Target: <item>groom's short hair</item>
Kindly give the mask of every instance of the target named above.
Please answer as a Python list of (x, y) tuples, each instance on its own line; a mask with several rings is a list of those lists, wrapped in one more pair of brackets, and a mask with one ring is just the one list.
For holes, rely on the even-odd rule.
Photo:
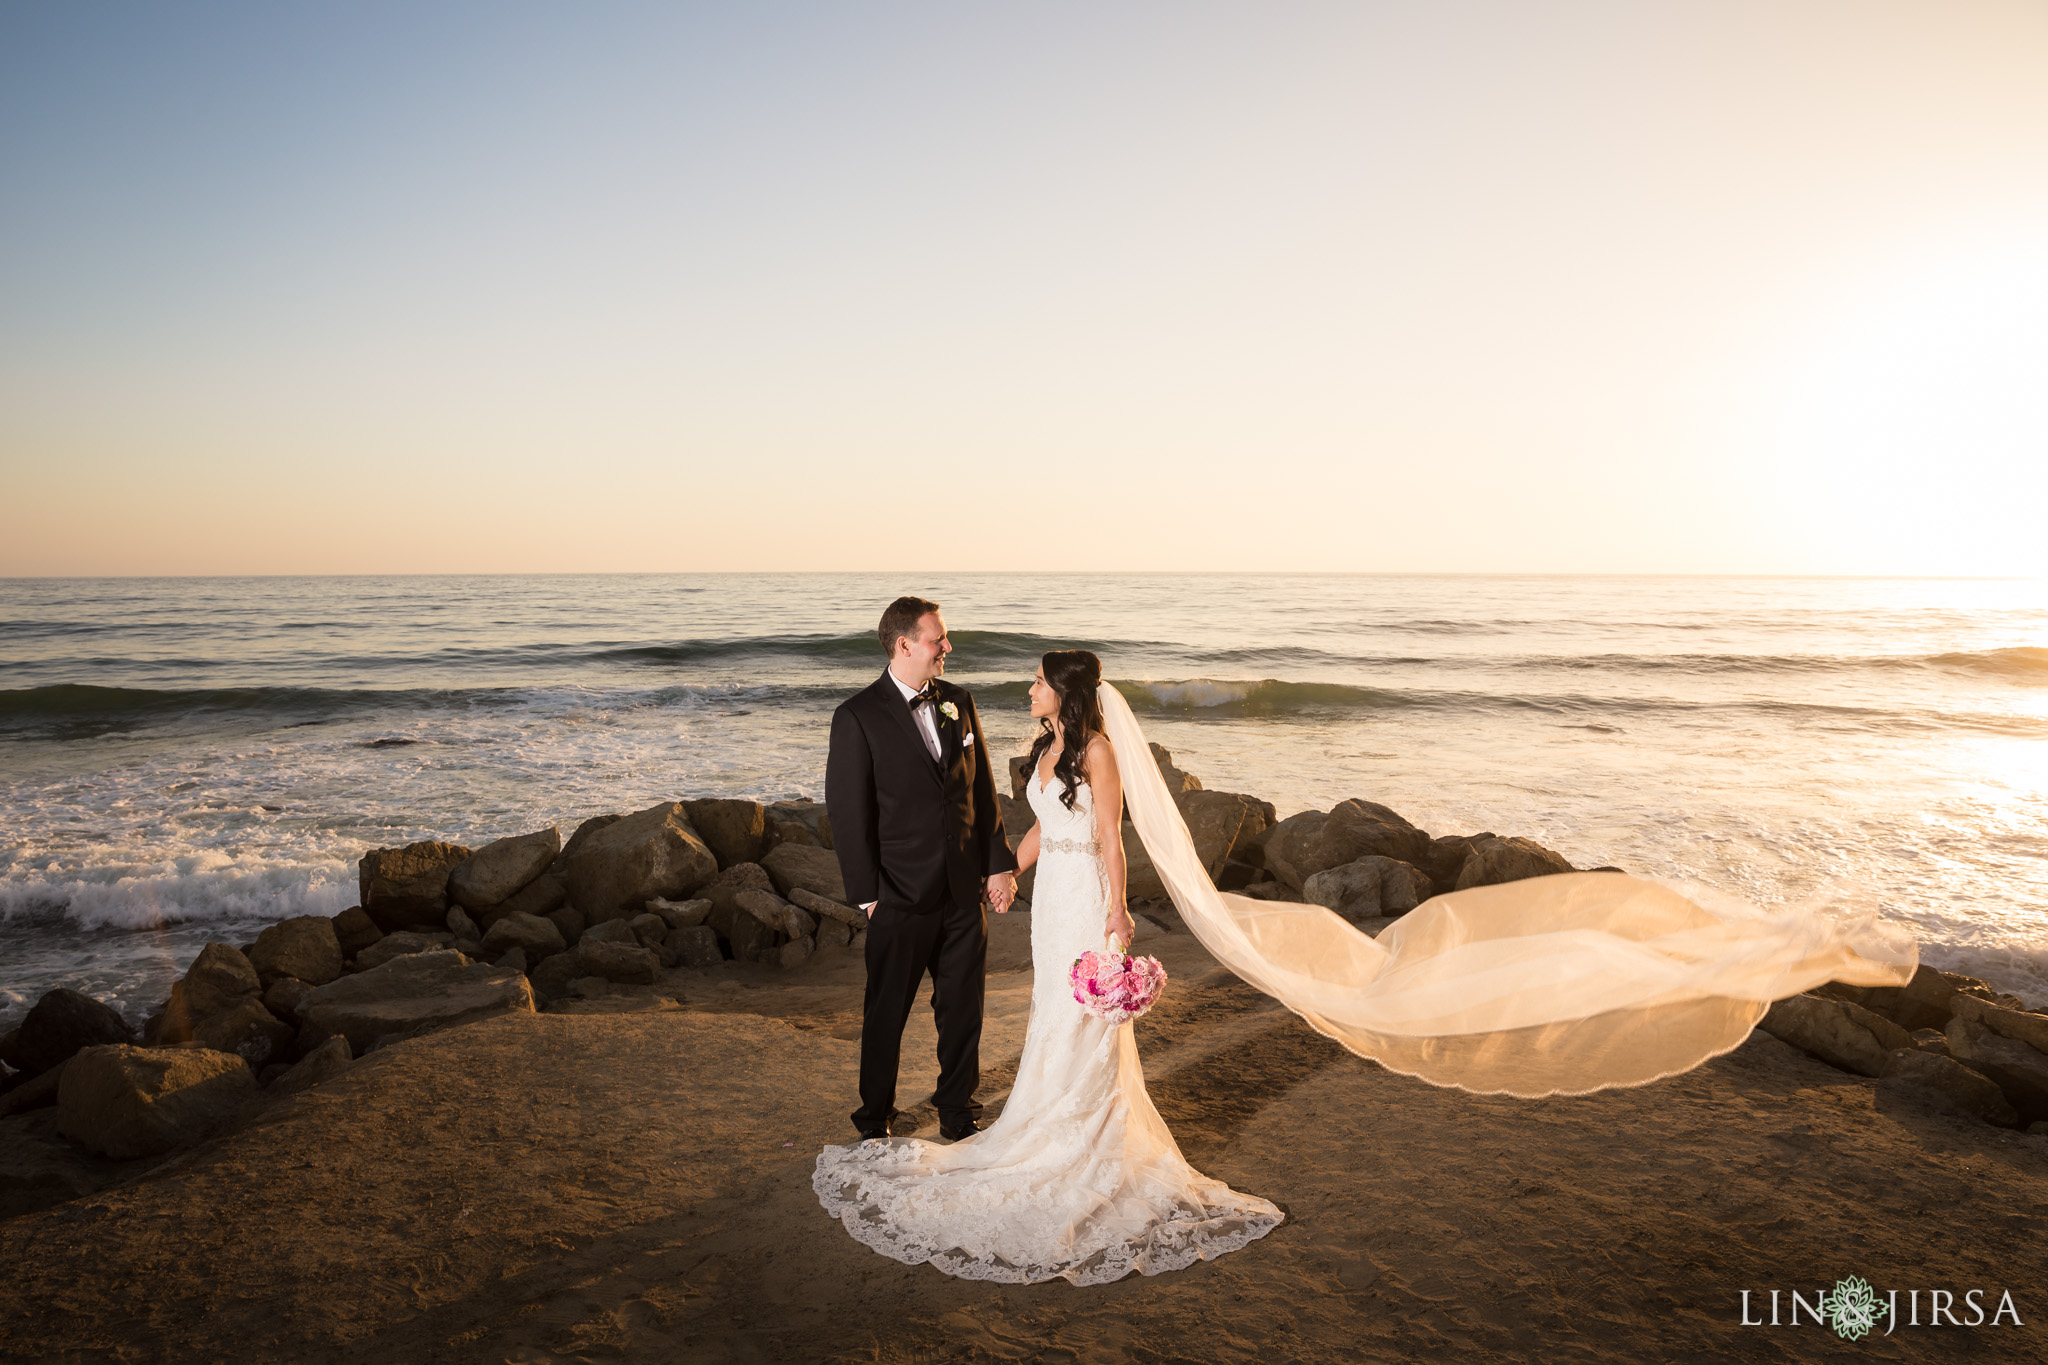
[(892, 602), (885, 610), (881, 618), (877, 633), (885, 653), (892, 657), (898, 637), (917, 635), (919, 622), (923, 615), (940, 611), (940, 604), (915, 596), (902, 596)]

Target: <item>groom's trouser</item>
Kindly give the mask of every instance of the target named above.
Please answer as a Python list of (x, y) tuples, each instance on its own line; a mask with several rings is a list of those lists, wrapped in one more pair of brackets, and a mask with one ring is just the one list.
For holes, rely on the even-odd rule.
[(981, 1106), (973, 1097), (979, 1081), (978, 1051), (983, 1019), (987, 922), (981, 904), (922, 915), (891, 909), (885, 901), (875, 909), (866, 936), (865, 959), (867, 971), (859, 1079), (861, 1106), (852, 1116), (855, 1127), (868, 1132), (882, 1128), (893, 1117), (903, 1030), (926, 972), (933, 977), (932, 1003), (938, 1039), (939, 1079), (932, 1100), (942, 1120), (952, 1127), (979, 1114)]

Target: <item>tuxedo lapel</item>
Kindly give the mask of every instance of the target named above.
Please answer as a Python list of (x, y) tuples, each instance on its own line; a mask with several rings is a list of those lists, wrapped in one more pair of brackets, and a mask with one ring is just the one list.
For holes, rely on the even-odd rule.
[(941, 778), (939, 763), (933, 757), (915, 720), (889, 672), (885, 670), (876, 687), (878, 703), (895, 717), (908, 743), (912, 746), (926, 771), (937, 781)]

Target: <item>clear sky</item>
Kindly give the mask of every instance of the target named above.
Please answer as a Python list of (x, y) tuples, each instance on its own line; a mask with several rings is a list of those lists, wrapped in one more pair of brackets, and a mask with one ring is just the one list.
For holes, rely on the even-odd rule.
[(0, 574), (998, 568), (1585, 572), (2048, 574), (2048, 7), (2037, 0), (1417, 0), (1413, 3), (433, 4), (7, 3), (0, 18)]

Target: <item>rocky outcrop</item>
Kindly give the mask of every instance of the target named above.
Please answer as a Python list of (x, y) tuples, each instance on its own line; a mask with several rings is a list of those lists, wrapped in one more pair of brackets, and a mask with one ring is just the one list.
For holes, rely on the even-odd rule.
[(355, 961), (359, 971), (366, 971), (380, 967), (399, 957), (437, 950), (445, 946), (440, 935), (406, 931), (387, 935), (358, 955)]
[(206, 1019), (195, 1028), (192, 1041), (201, 1047), (239, 1056), (255, 1071), (274, 1062), (290, 1060), (296, 1031), (293, 1026), (282, 1021), (256, 996), (245, 997), (230, 1008)]
[(683, 802), (687, 819), (713, 853), (720, 868), (758, 861), (770, 848), (766, 808), (755, 801), (736, 799), (698, 799)]
[(1426, 900), (1433, 892), (1429, 877), (1414, 866), (1387, 856), (1370, 855), (1307, 876), (1301, 891), (1306, 902), (1323, 905), (1348, 919), (1359, 920), (1404, 914)]
[(264, 1006), (277, 1018), (296, 1027), (299, 1023), (298, 1010), (304, 999), (313, 988), (305, 982), (284, 976), (272, 982), (266, 989), (262, 998)]
[(1796, 995), (1775, 1002), (1757, 1027), (1785, 1042), (1842, 1069), (1873, 1078), (1882, 1074), (1891, 1051), (1916, 1048), (1910, 1034), (1893, 1022), (1851, 1002), (1808, 995)]
[(372, 850), (364, 854), (359, 864), (360, 907), (385, 931), (421, 928), (437, 929), (444, 923), (448, 907), (447, 890), (452, 868), (472, 856), (468, 847), (435, 841), (420, 841), (401, 848)]
[(345, 1037), (335, 1036), (309, 1051), (302, 1059), (270, 1084), (269, 1091), (274, 1095), (293, 1094), (316, 1086), (346, 1071), (353, 1060), (350, 1045)]
[(360, 906), (353, 906), (332, 918), (339, 946), (345, 959), (352, 958), (382, 937), (383, 932)]
[(332, 1037), (345, 1037), (357, 1055), (394, 1040), (507, 1012), (534, 1010), (534, 995), (524, 977), (471, 961), (455, 951), (430, 951), (404, 955), (312, 991), (301, 1006), (301, 1049), (307, 1051)]
[(172, 1044), (194, 1040), (197, 1028), (207, 1020), (231, 1010), (246, 999), (260, 999), (262, 984), (254, 967), (240, 951), (225, 944), (208, 943), (181, 980), (174, 984), (154, 1041)]
[(764, 812), (768, 847), (790, 844), (820, 847), (829, 850), (834, 846), (829, 814), (823, 804), (805, 798), (768, 804)]
[(255, 1075), (240, 1056), (199, 1048), (147, 1049), (123, 1044), (81, 1050), (65, 1069), (58, 1100), (59, 1131), (93, 1151), (120, 1160), (160, 1154), (209, 1135), (230, 1121), (257, 1089)]
[(521, 950), (527, 962), (537, 962), (569, 947), (558, 926), (548, 919), (533, 915), (516, 913), (498, 918), (483, 938), (481, 946), (483, 957), (494, 959), (513, 949)]
[(650, 897), (676, 899), (690, 895), (718, 875), (717, 860), (689, 824), (681, 803), (667, 802), (614, 821), (587, 834), (580, 829), (581, 844), (564, 852), (565, 879), (572, 902), (591, 924), (640, 912)]
[(776, 891), (786, 898), (796, 888), (830, 899), (845, 902), (847, 898), (836, 854), (827, 849), (793, 844), (779, 845), (764, 856), (760, 865), (768, 874)]
[(1926, 1050), (1898, 1049), (1889, 1055), (1881, 1070), (1878, 1089), (1881, 1095), (1910, 1091), (1938, 1098), (1943, 1104), (1998, 1126), (2015, 1128), (2019, 1122), (2017, 1113), (1994, 1082), (1944, 1054)]
[(1262, 849), (1264, 866), (1278, 881), (1296, 892), (1300, 892), (1307, 876), (1320, 869), (1314, 861), (1328, 813), (1309, 810), (1297, 813), (1278, 822), (1264, 842)]
[(131, 1030), (115, 1009), (77, 990), (59, 987), (44, 994), (11, 1034), (4, 1058), (7, 1064), (32, 1075), (48, 1073), (86, 1047), (134, 1042)]
[(285, 976), (316, 986), (327, 984), (343, 974), (344, 956), (334, 921), (323, 916), (303, 916), (281, 921), (263, 930), (247, 957), (264, 985)]
[(2024, 1124), (2048, 1120), (2048, 1057), (2029, 1044), (1992, 1029), (1988, 1025), (1959, 1012), (1949, 1019), (1945, 1035), (1949, 1053), (1955, 1060), (1979, 1072), (1997, 1084)]
[(1191, 836), (1198, 857), (1212, 879), (1218, 877), (1249, 822), (1254, 823), (1254, 833), (1267, 825), (1266, 807), (1252, 798), (1232, 793), (1194, 788), (1176, 797), (1176, 803)]
[(1573, 871), (1572, 865), (1561, 855), (1525, 838), (1474, 839), (1459, 872), (1454, 889), (1463, 890), (1471, 887), (1500, 884), (1533, 877)]
[(558, 827), (550, 826), (542, 830), (524, 835), (501, 838), (488, 843), (451, 870), (447, 886), (449, 899), (466, 910), (482, 910), (501, 905), (540, 877), (552, 864), (563, 848)]
[(1318, 872), (1373, 855), (1413, 865), (1419, 864), (1429, 845), (1429, 836), (1386, 806), (1354, 797), (1338, 804), (1326, 817), (1314, 842), (1304, 847), (1294, 861), (1305, 879)]

